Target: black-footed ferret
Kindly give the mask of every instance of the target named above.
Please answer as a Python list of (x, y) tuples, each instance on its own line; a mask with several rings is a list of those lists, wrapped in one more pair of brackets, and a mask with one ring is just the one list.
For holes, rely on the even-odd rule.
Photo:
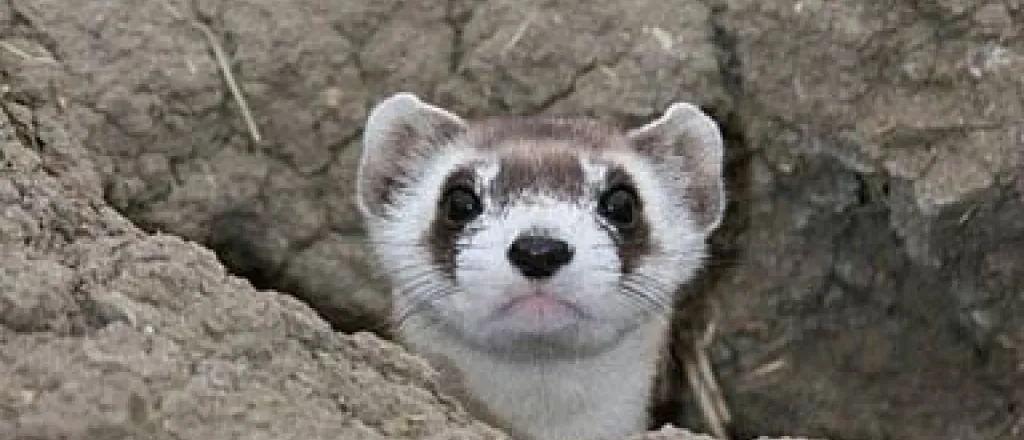
[(595, 120), (580, 118), (504, 118), (470, 121), (401, 92), (377, 104), (367, 119), (357, 179), (357, 201), (368, 227), (373, 250), (394, 288), (392, 318), (398, 340), (442, 370), (442, 387), (460, 400), (478, 417), (528, 440), (619, 439), (646, 429), (653, 384), (660, 352), (665, 348), (672, 305), (679, 287), (693, 278), (706, 254), (706, 239), (721, 221), (725, 199), (722, 174), (723, 140), (717, 124), (693, 104), (674, 103), (659, 118), (626, 132)]

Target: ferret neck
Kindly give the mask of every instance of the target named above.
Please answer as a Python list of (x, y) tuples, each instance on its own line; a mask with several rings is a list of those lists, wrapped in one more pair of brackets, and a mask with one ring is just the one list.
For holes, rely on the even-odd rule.
[[(426, 356), (442, 373), (442, 387), (465, 403), (478, 416), (524, 439), (600, 438), (597, 434), (621, 434), (620, 438), (642, 430), (646, 427), (653, 383), (658, 357), (666, 337), (667, 325), (659, 319), (635, 330), (616, 345), (599, 354), (577, 359), (539, 359), (535, 362), (513, 362), (469, 348), (436, 330), (403, 336), (407, 344)], [(486, 417), (490, 414), (501, 414), (504, 418)]]

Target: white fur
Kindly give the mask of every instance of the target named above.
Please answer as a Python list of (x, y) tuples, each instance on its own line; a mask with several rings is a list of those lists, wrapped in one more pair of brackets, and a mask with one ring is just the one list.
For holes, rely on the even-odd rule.
[[(498, 173), (497, 157), (456, 142), (424, 159), (419, 172), (396, 197), (387, 215), (375, 216), (361, 203), (380, 264), (394, 283), (394, 318), (403, 320), (398, 328), (400, 339), (415, 352), (455, 369), (463, 383), (451, 384), (493, 415), (496, 423), (532, 440), (614, 439), (644, 430), (656, 360), (666, 333), (666, 317), (677, 287), (691, 278), (704, 257), (706, 233), (698, 230), (684, 204), (678, 202), (657, 165), (636, 153), (625, 150), (600, 153), (601, 157), (578, 156), (588, 182), (603, 182), (606, 161), (624, 166), (645, 202), (643, 214), (650, 227), (655, 250), (636, 267), (634, 276), (620, 274), (617, 252), (596, 211), (597, 197), (568, 202), (541, 192), (530, 193), (501, 211), (484, 196), (484, 213), (470, 223), (457, 257), (455, 283), (434, 268), (429, 252), (420, 243), (435, 216), (442, 183), (453, 168), (472, 162), (476, 165), (480, 195)], [(539, 226), (575, 248), (574, 258), (543, 284), (544, 292), (573, 304), (580, 313), (533, 318), (495, 313), (513, 297), (534, 287), (506, 258), (510, 242), (523, 233)], [(620, 289), (621, 282), (643, 287), (650, 297), (647, 303)], [(386, 117), (370, 118), (375, 130), (366, 149), (386, 127)], [(402, 113), (389, 110), (380, 114), (387, 116)]]
[[(537, 193), (530, 203), (513, 206), (500, 215), (489, 210), (470, 226), (481, 230), (467, 239), (466, 248), (458, 254), (457, 285), (452, 285), (438, 273), (424, 277), (421, 272), (432, 265), (425, 251), (406, 245), (418, 241), (434, 217), (439, 189), (447, 173), (457, 165), (479, 157), (456, 145), (426, 165), (422, 179), (399, 198), (392, 220), (372, 224), (372, 239), (380, 245), (376, 246), (387, 272), (395, 281), (395, 311), (404, 312), (424, 298), (416, 293), (440, 286), (449, 294), (435, 298), (400, 327), (400, 339), (414, 351), (454, 365), (465, 381), (462, 385), (508, 428), (537, 440), (576, 439), (613, 439), (644, 430), (652, 377), (664, 333), (664, 316), (653, 316), (634, 298), (617, 290), (619, 264), (611, 239), (598, 225), (595, 200), (570, 205)], [(543, 353), (526, 362), (511, 342), (516, 334), (535, 330), (535, 323), (512, 319), (493, 320), (493, 311), (529, 284), (508, 261), (505, 252), (514, 238), (531, 227), (546, 227), (574, 246), (576, 257), (550, 279), (549, 291), (577, 305), (591, 318), (583, 322), (548, 322), (547, 335), (566, 358), (546, 359)], [(703, 235), (693, 233), (686, 213), (667, 201), (651, 166), (636, 156), (626, 155), (615, 159), (629, 168), (640, 193), (648, 200), (645, 213), (664, 256), (649, 259), (635, 270), (673, 288), (693, 275), (703, 255)], [(667, 307), (674, 289), (656, 291), (657, 299)], [(604, 171), (603, 167), (585, 166), (589, 173)], [(438, 320), (455, 332), (438, 329)]]
[(528, 440), (618, 440), (645, 430), (656, 358), (666, 333), (665, 320), (655, 319), (622, 340), (618, 345), (599, 355), (584, 358), (527, 362), (512, 362), (476, 350), (432, 326), (413, 322), (410, 326), (416, 333), (404, 338), (410, 348), (432, 360), (441, 360), (440, 364), (453, 363), (464, 382), (457, 387), (467, 389), (473, 402), (487, 405), (487, 412), (498, 419), (490, 421)]

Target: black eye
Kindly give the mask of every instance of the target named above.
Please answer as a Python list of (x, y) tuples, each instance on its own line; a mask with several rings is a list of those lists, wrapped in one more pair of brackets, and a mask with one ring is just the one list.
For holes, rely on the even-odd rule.
[(633, 226), (636, 220), (637, 200), (634, 192), (624, 187), (615, 187), (605, 192), (599, 200), (598, 210), (601, 215), (620, 228)]
[(458, 225), (468, 222), (477, 216), (482, 212), (482, 206), (479, 199), (470, 189), (463, 187), (454, 187), (446, 192), (441, 202), (441, 207), (447, 220), (452, 223)]

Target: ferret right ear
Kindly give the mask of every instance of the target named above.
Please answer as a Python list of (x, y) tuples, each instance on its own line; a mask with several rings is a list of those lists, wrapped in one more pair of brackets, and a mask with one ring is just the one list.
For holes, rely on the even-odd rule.
[(385, 215), (397, 192), (421, 171), (425, 158), (451, 140), (465, 129), (465, 122), (455, 114), (423, 102), (413, 94), (402, 92), (394, 95), (377, 104), (371, 111), (367, 119), (363, 137), (363, 148), (356, 179), (356, 193), (357, 204), (363, 215), (377, 217)]

